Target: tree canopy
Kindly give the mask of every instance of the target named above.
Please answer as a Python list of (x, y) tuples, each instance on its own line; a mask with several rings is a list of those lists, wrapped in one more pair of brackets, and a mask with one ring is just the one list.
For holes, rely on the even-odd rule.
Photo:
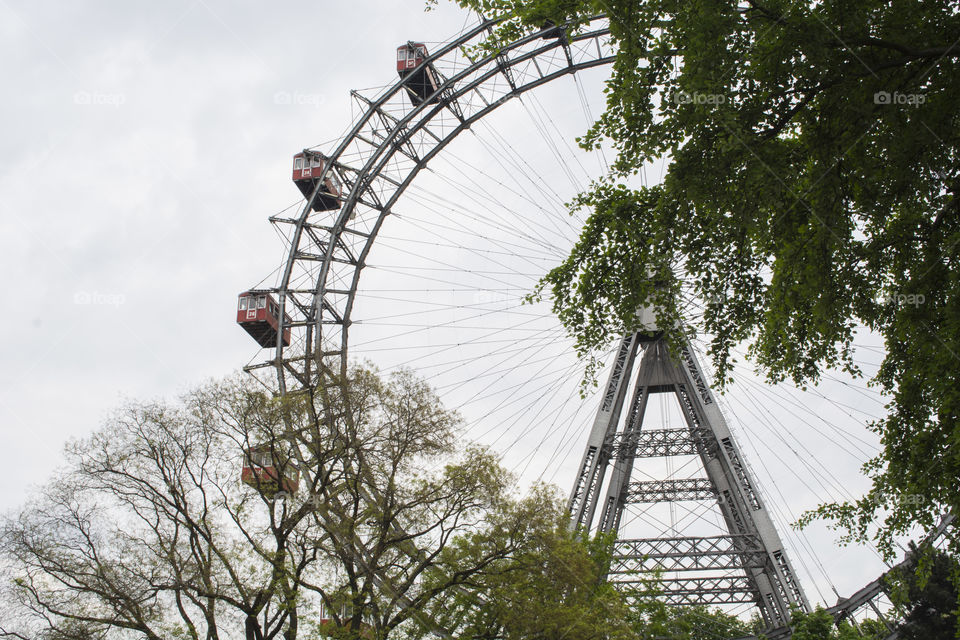
[[(661, 327), (680, 327), (693, 297), (720, 384), (728, 384), (736, 346), (746, 343), (748, 356), (774, 381), (789, 379), (800, 385), (815, 383), (826, 368), (839, 368), (860, 376), (854, 343), (861, 332), (873, 332), (885, 341), (885, 358), (870, 380), (891, 398), (887, 415), (870, 426), (882, 437), (882, 453), (867, 466), (875, 490), (859, 502), (825, 506), (818, 514), (834, 519), (856, 539), (876, 538), (884, 552), (893, 554), (892, 538), (916, 525), (932, 528), (942, 511), (960, 506), (955, 486), (960, 473), (960, 217), (959, 212), (960, 12), (955, 1), (742, 0), (737, 2), (654, 0), (455, 0), (503, 23), (493, 43), (555, 23), (573, 32), (591, 16), (606, 14), (617, 53), (606, 89), (606, 110), (579, 141), (585, 149), (610, 143), (618, 154), (609, 172), (573, 200), (571, 208), (588, 210), (588, 220), (571, 254), (542, 280), (537, 295), (547, 295), (583, 354), (591, 355), (637, 325), (637, 309), (655, 306)], [(627, 185), (645, 164), (655, 160), (667, 163), (663, 181), (634, 188)], [(879, 534), (868, 530), (880, 520)]]
[[(385, 378), (366, 368), (353, 368), (349, 381), (307, 395), (277, 399), (254, 387), (250, 379), (230, 379), (201, 387), (176, 402), (133, 403), (118, 411), (99, 432), (68, 447), (66, 468), (30, 503), (3, 523), (0, 541), (7, 581), (0, 637), (58, 640), (99, 638), (291, 640), (321, 636), (374, 639), (416, 634), (450, 638), (459, 621), (442, 614), (441, 603), (457, 599), (472, 611), (490, 607), (489, 586), (540, 568), (547, 558), (564, 553), (572, 567), (556, 576), (556, 597), (538, 611), (547, 615), (577, 601), (583, 624), (603, 627), (617, 601), (612, 591), (595, 595), (598, 568), (589, 548), (566, 530), (558, 497), (542, 486), (520, 496), (510, 475), (490, 452), (455, 439), (460, 417), (443, 407), (431, 388), (406, 371)], [(494, 611), (488, 638), (515, 637), (519, 621)]]
[(956, 580), (960, 567), (956, 558), (936, 548), (920, 549), (915, 545), (911, 545), (907, 559), (888, 573), (885, 579), (896, 603), (906, 611), (899, 629), (899, 637), (905, 640), (923, 640), (929, 638), (957, 638), (958, 627), (957, 623), (958, 595)]

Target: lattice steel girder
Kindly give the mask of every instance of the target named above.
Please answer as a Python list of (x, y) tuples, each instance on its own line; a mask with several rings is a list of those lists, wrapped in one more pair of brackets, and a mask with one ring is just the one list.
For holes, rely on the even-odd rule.
[(650, 597), (646, 585), (655, 586), (658, 590), (658, 597), (670, 605), (705, 605), (757, 603), (758, 595), (745, 576), (713, 577), (669, 578), (650, 583), (640, 580), (622, 580), (614, 582), (624, 595), (628, 603)]
[[(597, 527), (600, 532), (618, 531), (623, 511), (623, 506), (628, 499), (630, 491), (630, 480), (632, 473), (634, 458), (630, 449), (623, 446), (617, 453), (606, 494), (603, 500), (603, 507)], [(630, 442), (641, 430), (649, 394), (649, 389), (656, 366), (650, 366), (657, 357), (657, 351), (645, 348), (626, 417), (621, 433), (625, 442)], [(635, 339), (639, 343), (650, 343), (645, 334), (637, 333)], [(613, 424), (608, 433), (616, 433), (617, 424)], [(631, 376), (629, 370), (624, 381), (625, 386)]]
[(628, 504), (686, 501), (717, 500), (718, 492), (713, 482), (706, 478), (659, 480), (634, 482), (630, 483), (627, 494)]
[(612, 451), (604, 444), (614, 437), (619, 420), (630, 379), (630, 373), (637, 351), (638, 342), (634, 335), (626, 335), (621, 341), (604, 393), (603, 401), (592, 426), (586, 449), (580, 466), (580, 470), (569, 499), (568, 506), (572, 527), (590, 526), (595, 512), (604, 474)]
[[(765, 570), (751, 572), (764, 598), (768, 623), (786, 623), (791, 605), (809, 611), (809, 605), (802, 590), (795, 580), (795, 574), (785, 554), (782, 543), (768, 511), (756, 491), (726, 422), (705, 381), (705, 377), (691, 347), (687, 344), (682, 350), (677, 364), (685, 379), (685, 387), (696, 393), (686, 394), (690, 407), (700, 417), (699, 422), (710, 430), (720, 445), (717, 457), (703, 460), (708, 476), (713, 479), (724, 498), (720, 506), (727, 505), (726, 515), (730, 524), (736, 518), (741, 518), (751, 533), (757, 533), (770, 560)], [(734, 514), (731, 510), (734, 506), (739, 513)]]
[[(867, 606), (876, 611), (877, 607), (876, 602), (886, 595), (886, 587), (884, 583), (884, 575), (869, 583), (849, 597), (840, 599), (837, 604), (827, 610), (835, 619), (840, 620), (853, 616), (857, 610)], [(955, 522), (956, 518), (953, 513), (947, 513), (942, 518), (938, 526), (931, 531), (917, 545), (922, 548), (937, 542)], [(909, 554), (890, 571), (902, 568), (907, 565), (910, 560)]]
[(686, 455), (700, 455), (700, 447), (704, 446), (703, 437), (696, 437), (690, 429), (661, 429), (640, 431), (630, 434), (619, 433), (610, 439), (608, 445), (614, 455), (630, 452), (633, 458), (668, 457)]
[(614, 545), (610, 574), (641, 573), (656, 571), (731, 570), (746, 567), (763, 568), (767, 560), (759, 539), (752, 535), (727, 535), (725, 536), (660, 538), (617, 540)]

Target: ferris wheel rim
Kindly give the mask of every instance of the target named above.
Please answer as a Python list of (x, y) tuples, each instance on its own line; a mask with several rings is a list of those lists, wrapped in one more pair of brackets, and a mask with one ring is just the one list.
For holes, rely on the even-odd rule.
[[(604, 16), (591, 18), (577, 33), (558, 32), (556, 27), (529, 34), (507, 44), (494, 53), (487, 53), (444, 80), (433, 96), (441, 98), (437, 104), (426, 101), (407, 109), (402, 118), (396, 118), (393, 125), (354, 176), (349, 192), (343, 199), (335, 218), (326, 228), (326, 249), (310, 295), (311, 301), (306, 321), (288, 322), (285, 316), (295, 295), (304, 294), (304, 289), (291, 285), (293, 271), (302, 258), (300, 251), (304, 236), (311, 231), (312, 206), (322, 190), (319, 185), (304, 204), (296, 219), (281, 221), (295, 224), (279, 286), (271, 290), (278, 294), (280, 328), (273, 359), (246, 368), (274, 367), (279, 395), (301, 391), (318, 382), (325, 373), (345, 374), (348, 366), (349, 330), (354, 303), (366, 259), (391, 208), (427, 164), (463, 132), (513, 98), (560, 78), (586, 70), (612, 64), (615, 52), (605, 40), (610, 32)], [(369, 185), (382, 178), (386, 167), (399, 154), (404, 155), (403, 144), (425, 130), (436, 143), (413, 163), (400, 181), (392, 180), (396, 189), (382, 205), (355, 261), (348, 288), (338, 289), (329, 285), (330, 272), (344, 234), (355, 233), (347, 226)], [(321, 185), (336, 168), (342, 168), (341, 158), (360, 137), (371, 120), (384, 115), (383, 106), (396, 97), (408, 95), (408, 77), (400, 79), (371, 101), (352, 91), (353, 96), (365, 102), (367, 107), (331, 154), (317, 183)], [(491, 31), (497, 21), (483, 20), (479, 25), (467, 30), (430, 55), (424, 64), (429, 65), (462, 51), (482, 34)], [(291, 347), (282, 343), (283, 329), (303, 326), (305, 333), (302, 354), (289, 357)], [(479, 91), (487, 83), (505, 78), (510, 88), (493, 102), (487, 102)], [(458, 99), (475, 91), (486, 104), (467, 115), (457, 113)], [(460, 123), (439, 137), (430, 132), (429, 125), (453, 111)], [(537, 59), (562, 51), (567, 64), (545, 72), (540, 70)], [(540, 75), (518, 83), (511, 75), (514, 69), (532, 61)], [(339, 348), (323, 351), (324, 328), (339, 325)], [(327, 298), (332, 291), (346, 299), (336, 314)], [(303, 371), (296, 371), (293, 362), (303, 362)], [(331, 367), (323, 363), (331, 357), (337, 358)], [(543, 43), (525, 51), (520, 49), (539, 42)]]

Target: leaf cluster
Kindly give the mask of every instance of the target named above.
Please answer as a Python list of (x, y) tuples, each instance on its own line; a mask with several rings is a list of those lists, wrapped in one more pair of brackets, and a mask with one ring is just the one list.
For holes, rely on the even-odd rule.
[[(890, 398), (888, 415), (869, 426), (881, 436), (883, 451), (866, 466), (875, 490), (861, 501), (824, 506), (812, 516), (831, 518), (855, 540), (875, 540), (886, 555), (894, 554), (893, 537), (935, 524), (941, 513), (960, 507), (955, 481), (960, 475), (960, 129), (960, 13), (952, 0), (845, 1), (743, 0), (736, 2), (678, 2), (674, 0), (547, 1), (463, 0), (459, 3), (506, 22), (503, 38), (541, 28), (543, 19), (573, 27), (597, 12), (606, 14), (617, 52), (606, 90), (606, 110), (580, 141), (586, 149), (612, 144), (617, 156), (610, 172), (570, 204), (590, 213), (579, 240), (566, 260), (543, 279), (535, 296), (548, 295), (583, 356), (591, 357), (638, 324), (638, 310), (650, 306), (660, 314), (660, 326), (680, 335), (678, 320), (699, 314), (719, 383), (729, 384), (735, 349), (745, 343), (751, 358), (772, 382), (788, 379), (801, 386), (815, 383), (831, 367), (861, 376), (853, 342), (866, 330), (884, 339), (886, 356), (870, 382)], [(667, 163), (662, 183), (633, 188), (626, 185), (647, 163), (657, 160)]]

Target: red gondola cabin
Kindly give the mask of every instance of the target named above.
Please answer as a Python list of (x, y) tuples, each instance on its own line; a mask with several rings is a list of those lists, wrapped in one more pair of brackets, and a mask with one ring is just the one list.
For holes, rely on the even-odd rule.
[[(238, 324), (243, 328), (264, 348), (276, 346), (277, 336), (280, 327), (279, 316), (279, 306), (269, 293), (261, 291), (249, 291), (239, 295), (237, 317)], [(290, 317), (284, 313), (284, 326), (282, 340), (283, 346), (290, 346)]]
[(418, 106), (426, 102), (430, 104), (439, 103), (440, 97), (437, 91), (440, 85), (437, 74), (431, 66), (425, 63), (428, 53), (425, 44), (410, 42), (397, 48), (397, 70), (401, 79), (409, 78), (405, 85), (414, 106)]
[[(338, 618), (344, 623), (339, 626), (326, 605), (321, 602), (318, 635), (325, 637), (333, 636), (336, 637), (347, 637), (345, 631), (349, 632), (352, 628), (350, 610), (346, 604), (340, 606)], [(359, 627), (359, 635), (364, 638), (372, 638), (373, 635), (371, 626), (364, 622), (360, 622)]]
[[(328, 158), (318, 152), (305, 150), (293, 156), (293, 182), (308, 200), (312, 195), (327, 165)], [(312, 210), (317, 211), (340, 209), (341, 185), (334, 171), (331, 171), (324, 180), (323, 186), (313, 203)]]
[(244, 459), (241, 475), (242, 482), (255, 488), (265, 495), (271, 496), (281, 491), (291, 494), (297, 491), (299, 483), (299, 472), (288, 459), (282, 463), (274, 458), (274, 454), (279, 453), (267, 445), (248, 448), (244, 453)]

